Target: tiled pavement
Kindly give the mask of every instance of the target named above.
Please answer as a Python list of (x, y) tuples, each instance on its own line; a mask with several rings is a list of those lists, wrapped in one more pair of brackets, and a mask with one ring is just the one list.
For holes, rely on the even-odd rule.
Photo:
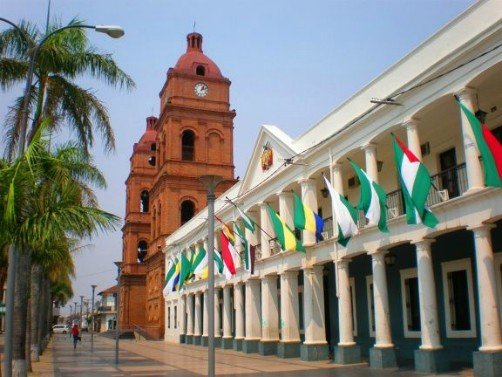
[[(193, 377), (206, 375), (207, 359), (207, 349), (199, 346), (177, 345), (161, 342), (120, 340), (120, 361), (118, 367), (114, 363), (114, 341), (100, 336), (95, 336), (94, 354), (90, 353), (90, 335), (85, 335), (75, 351), (68, 335), (56, 335), (39, 362), (33, 364), (34, 370), (33, 376), (47, 377), (51, 376), (66, 377), (102, 376), (107, 377), (132, 376), (148, 376)], [(348, 367), (342, 367), (326, 362), (303, 362), (298, 359), (282, 359), (272, 356), (262, 356), (226, 350), (216, 350), (216, 372), (217, 376), (260, 377), (375, 377), (389, 376), (396, 377), (423, 377), (427, 375), (414, 373), (409, 370), (390, 370), (384, 371), (371, 369), (364, 364)], [(444, 376), (472, 376), (472, 370), (441, 375)]]

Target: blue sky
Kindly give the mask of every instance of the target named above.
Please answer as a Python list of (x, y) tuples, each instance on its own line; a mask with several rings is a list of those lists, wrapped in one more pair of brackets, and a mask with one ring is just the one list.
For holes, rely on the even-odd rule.
[[(330, 0), (297, 1), (293, 0), (257, 0), (251, 1), (229, 0), (209, 1), (135, 0), (52, 0), (52, 15), (66, 23), (76, 16), (90, 24), (119, 24), (127, 31), (123, 38), (115, 40), (91, 31), (89, 35), (92, 42), (100, 51), (111, 53), (119, 64), (136, 82), (137, 88), (130, 92), (111, 89), (95, 81), (81, 80), (80, 85), (95, 90), (98, 96), (107, 105), (116, 134), (117, 150), (107, 156), (99, 144), (94, 150), (97, 162), (108, 180), (108, 190), (98, 192), (102, 208), (124, 217), (125, 185), (133, 143), (140, 138), (145, 128), (145, 118), (150, 115), (158, 116), (159, 102), (158, 94), (165, 81), (167, 71), (186, 50), (186, 34), (194, 29), (204, 35), (203, 51), (216, 62), (223, 74), (231, 80), (231, 107), (237, 110), (234, 126), (236, 176), (243, 176), (260, 126), (264, 124), (275, 124), (293, 137), (300, 134), (474, 3), (473, 0), (431, 0), (427, 1), (397, 0), (350, 1)], [(77, 275), (74, 287), (76, 298), (80, 295), (90, 296), (92, 284), (98, 284), (97, 292), (113, 285), (116, 271), (112, 262), (121, 259), (122, 233), (118, 230), (84, 242), (92, 245), (75, 255)], [(0, 0), (0, 16), (15, 22), (25, 19), (44, 27), (48, 0)], [(6, 111), (13, 98), (23, 92), (20, 85), (0, 94), (0, 122), (4, 121)], [(7, 26), (1, 23), (0, 31)]]

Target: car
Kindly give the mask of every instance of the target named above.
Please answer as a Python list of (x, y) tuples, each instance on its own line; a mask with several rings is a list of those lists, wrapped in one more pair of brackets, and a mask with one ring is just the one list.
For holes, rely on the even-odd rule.
[(65, 334), (69, 332), (69, 326), (64, 324), (57, 324), (52, 327), (52, 329), (53, 333), (58, 334)]

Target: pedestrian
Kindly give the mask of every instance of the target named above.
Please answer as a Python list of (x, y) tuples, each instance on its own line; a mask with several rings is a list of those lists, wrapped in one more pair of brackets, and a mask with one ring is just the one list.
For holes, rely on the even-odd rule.
[(73, 335), (73, 341), (74, 349), (76, 349), (76, 346), (78, 341), (80, 337), (79, 336), (79, 330), (77, 324), (74, 324), (71, 330), (71, 334)]

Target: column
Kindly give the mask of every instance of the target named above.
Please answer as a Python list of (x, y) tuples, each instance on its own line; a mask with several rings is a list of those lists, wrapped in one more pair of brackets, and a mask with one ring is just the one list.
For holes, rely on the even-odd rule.
[(494, 225), (480, 224), (482, 225), (470, 228), (474, 235), (475, 255), (479, 309), (481, 340), (481, 345), (478, 352), (474, 352), (473, 357), (474, 370), (475, 376), (486, 376), (491, 377), (499, 376), (502, 369), (502, 347), (501, 324), (499, 314), (499, 308), (497, 302), (497, 285), (494, 264), (494, 259), (492, 247), (490, 230)]
[(365, 153), (365, 170), (369, 177), (378, 184), (378, 172), (377, 161), (376, 152), (377, 154), (376, 148), (376, 144), (368, 143), (362, 147)]
[[(484, 187), (483, 175), (480, 161), (479, 160), (479, 154), (473, 132), (470, 124), (467, 118), (459, 108), (461, 115), (461, 126), (462, 130), (465, 159), (468, 184), (468, 192), (472, 190), (478, 190)], [(460, 102), (468, 108), (475, 114), (476, 92), (473, 88), (464, 88), (457, 93)]]
[(214, 343), (215, 347), (220, 347), (221, 345), (221, 338), (222, 336), (221, 331), (222, 323), (221, 321), (222, 319), (220, 315), (220, 300), (219, 295), (220, 289), (219, 287), (215, 287), (214, 292)]
[(294, 214), (294, 201), (293, 197), (292, 192), (280, 192), (276, 194), (279, 200), (279, 214), (281, 217), (290, 228), (294, 230), (294, 220), (293, 222)]
[(374, 302), (375, 314), (375, 337), (376, 342), (374, 347), (370, 349), (370, 366), (378, 368), (385, 368), (397, 366), (396, 357), (391, 335), (390, 318), (385, 262), (384, 257), (387, 251), (377, 251), (371, 254), (372, 259), (373, 281)]
[(277, 345), (279, 341), (278, 293), (277, 288), (277, 275), (267, 275), (262, 278), (261, 283), (261, 299), (262, 315), (261, 328), (262, 334), (258, 352), (262, 355), (271, 355), (277, 353)]
[[(316, 193), (317, 189), (315, 180), (311, 179), (300, 180), (301, 192), (301, 196), (302, 202), (315, 212), (317, 213), (318, 208), (317, 199), (317, 195)], [(303, 235), (302, 239), (304, 246), (310, 246), (316, 244), (316, 234), (306, 230), (303, 230), (302, 235)]]
[(260, 279), (253, 278), (247, 280), (245, 284), (245, 308), (246, 312), (245, 331), (246, 333), (242, 348), (242, 351), (246, 353), (253, 353), (258, 352), (258, 346), (261, 336), (261, 327), (260, 320), (261, 314)]
[[(256, 231), (252, 232), (247, 228), (242, 225), (245, 231), (245, 236), (247, 241), (251, 243), (251, 245), (256, 245), (261, 242), (261, 236), (261, 232), (257, 226), (255, 226), (255, 230)], [(257, 222), (257, 216), (255, 212), (253, 211), (248, 211), (247, 214), (250, 219), (255, 222), (255, 225)], [(259, 234), (260, 235), (258, 238), (257, 234)], [(258, 256), (256, 256), (256, 259), (258, 259)]]
[(243, 284), (244, 283), (240, 282), (234, 285), (234, 295), (235, 321), (235, 337), (233, 345), (234, 350), (242, 351), (242, 346), (243, 340), (245, 336), (244, 315), (244, 305), (243, 288)]
[(192, 294), (188, 294), (187, 297), (187, 306), (186, 304), (187, 312), (187, 322), (186, 343), (189, 344), (193, 344), (194, 332), (194, 295)]
[(418, 122), (414, 119), (409, 119), (402, 123), (406, 130), (408, 150), (409, 148), (413, 154), (420, 160), (422, 159), (421, 146), (417, 128)]
[(223, 289), (223, 337), (221, 343), (221, 347), (225, 349), (230, 349), (233, 347), (232, 328), (232, 314), (231, 291), (232, 285), (226, 285)]
[(185, 314), (186, 312), (186, 304), (187, 296), (188, 295), (184, 294), (180, 296), (180, 297), (177, 316), (178, 322), (177, 326), (179, 329), (179, 342), (182, 343), (186, 343), (187, 323)]
[(417, 371), (425, 373), (436, 373), (444, 370), (446, 366), (443, 360), (441, 349), (442, 349), (440, 337), (438, 312), (436, 291), (431, 250), (431, 245), (434, 241), (430, 239), (424, 239), (416, 243), (417, 272), (419, 291), (420, 317), (421, 339), (421, 344), (418, 350), (415, 351), (415, 367)]
[(340, 162), (337, 162), (333, 163), (333, 182), (331, 182), (334, 188), (340, 195), (344, 195), (343, 182), (343, 174), (342, 176), (343, 164)]
[(339, 295), (338, 299), (339, 315), (339, 342), (335, 349), (335, 362), (339, 364), (351, 364), (361, 362), (361, 356), (360, 347), (354, 342), (353, 327), (353, 316), (351, 292), (349, 273), (349, 267), (350, 259), (343, 259), (334, 264), (336, 269), (337, 267), (338, 278), (337, 282)]
[(194, 328), (195, 326), (194, 333), (194, 344), (198, 344), (199, 345), (201, 344), (202, 330), (202, 294), (201, 292), (197, 292), (194, 297), (195, 301)]
[(208, 326), (209, 328), (208, 315), (209, 310), (208, 303), (209, 299), (208, 298), (208, 291), (204, 290), (202, 294), (203, 298), (202, 325), (202, 332), (201, 345), (206, 346), (208, 345)]
[(305, 341), (301, 346), (301, 356), (302, 360), (309, 361), (325, 360), (329, 358), (329, 348), (326, 340), (324, 311), (323, 266), (314, 266), (310, 268), (304, 268), (304, 306)]
[(270, 256), (271, 254), (270, 246), (269, 242), (270, 238), (274, 234), (272, 225), (268, 210), (268, 204), (264, 202), (259, 204), (260, 210), (260, 221), (262, 230), (260, 231), (261, 235), (260, 237), (261, 249), (261, 257), (262, 259)]
[(280, 282), (281, 296), (280, 306), (281, 314), (281, 339), (278, 348), (278, 356), (284, 358), (300, 356), (299, 312), (298, 283), (298, 271), (285, 271), (280, 274), (281, 284)]

